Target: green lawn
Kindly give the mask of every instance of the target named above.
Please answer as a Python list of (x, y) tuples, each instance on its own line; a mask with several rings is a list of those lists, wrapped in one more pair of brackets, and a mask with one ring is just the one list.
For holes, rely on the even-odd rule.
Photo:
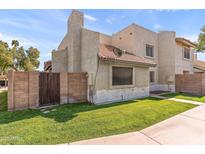
[(7, 111), (7, 91), (0, 91), (0, 112), (3, 111)]
[(180, 103), (166, 100), (161, 100), (154, 98), (143, 99), (98, 106), (86, 104), (75, 104), (61, 105), (53, 108), (45, 109), (50, 113), (43, 113), (45, 110), (27, 110), (12, 112), (0, 112), (0, 144), (54, 144), (67, 143), (80, 140), (110, 135), (123, 133), (140, 130), (163, 120), (192, 108), (196, 106), (196, 105)]
[(205, 102), (205, 96), (199, 96), (183, 93), (171, 93), (162, 95), (160, 96), (163, 96), (171, 98), (177, 98), (181, 99), (190, 100), (201, 102)]

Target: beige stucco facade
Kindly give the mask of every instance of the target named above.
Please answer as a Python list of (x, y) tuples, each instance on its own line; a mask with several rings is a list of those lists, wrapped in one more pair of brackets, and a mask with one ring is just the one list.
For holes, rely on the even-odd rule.
[[(188, 60), (183, 58), (183, 45), (176, 42), (176, 36), (175, 32), (169, 31), (164, 31), (157, 33), (140, 26), (133, 24), (114, 34), (108, 35), (83, 28), (83, 14), (74, 10), (68, 20), (68, 27), (66, 35), (60, 44), (57, 50), (52, 52), (52, 68), (54, 72), (88, 72), (88, 80), (89, 90), (88, 94), (89, 100), (97, 104), (108, 102), (118, 101), (148, 96), (150, 90), (170, 90), (174, 91), (174, 78), (175, 74), (182, 74), (184, 70), (193, 73), (193, 58), (192, 56), (193, 52), (191, 49), (191, 58)], [(151, 67), (121, 62), (112, 62), (100, 60), (98, 57), (100, 43), (114, 46), (124, 51), (128, 51), (139, 57), (142, 57), (150, 60), (157, 64), (155, 67)], [(112, 66), (129, 67), (133, 68), (133, 81), (132, 85), (126, 86), (111, 86), (112, 78)], [(153, 46), (154, 55), (151, 57), (146, 56), (146, 44)], [(150, 71), (154, 71), (154, 82), (150, 83), (149, 74)]]

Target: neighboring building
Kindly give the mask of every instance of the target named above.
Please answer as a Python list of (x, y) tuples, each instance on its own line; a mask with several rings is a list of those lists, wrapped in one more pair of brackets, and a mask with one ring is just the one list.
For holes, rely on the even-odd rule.
[(8, 85), (8, 79), (6, 75), (1, 75), (0, 73), (0, 88), (3, 87), (7, 87)]
[(135, 24), (132, 24), (120, 31), (112, 35), (108, 35), (83, 28), (84, 21), (83, 14), (77, 11), (73, 11), (68, 20), (67, 32), (64, 38), (55, 52), (52, 52), (52, 72), (88, 72), (89, 97), (89, 101), (92, 101), (97, 104), (108, 102), (118, 101), (141, 97), (149, 96), (149, 92), (154, 90), (175, 91), (175, 74), (193, 73), (193, 50), (194, 44), (191, 42), (183, 38), (176, 38), (175, 32), (171, 31), (162, 31), (158, 33), (149, 30)]
[(44, 63), (44, 71), (47, 72), (52, 72), (52, 61), (50, 60), (45, 62)]
[(195, 58), (194, 61), (194, 72), (204, 73), (205, 71), (205, 62), (197, 59), (197, 54), (195, 54), (194, 57)]

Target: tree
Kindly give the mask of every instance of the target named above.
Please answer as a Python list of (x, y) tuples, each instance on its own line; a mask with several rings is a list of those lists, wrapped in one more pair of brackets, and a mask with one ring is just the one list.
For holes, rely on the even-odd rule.
[(0, 74), (5, 74), (8, 68), (12, 66), (12, 63), (13, 61), (11, 52), (10, 52), (8, 44), (6, 42), (0, 41)]
[(40, 53), (37, 48), (30, 47), (26, 52), (28, 57), (29, 58), (32, 65), (33, 65), (34, 69), (37, 69), (39, 67), (40, 63), (38, 59), (40, 57)]
[(201, 28), (201, 33), (199, 34), (198, 39), (196, 51), (199, 52), (205, 52), (205, 26), (203, 26), (202, 30)]
[(18, 40), (12, 40), (12, 46), (17, 47), (19, 46), (19, 44)]
[(38, 69), (40, 63), (38, 59), (40, 55), (39, 49), (31, 47), (27, 50), (24, 49), (23, 46), (19, 46), (19, 44), (18, 40), (12, 40), (11, 47), (11, 49), (6, 42), (0, 41), (0, 72), (1, 72), (5, 73), (6, 71), (7, 70), (11, 68), (17, 71), (21, 70), (22, 71), (30, 71)]

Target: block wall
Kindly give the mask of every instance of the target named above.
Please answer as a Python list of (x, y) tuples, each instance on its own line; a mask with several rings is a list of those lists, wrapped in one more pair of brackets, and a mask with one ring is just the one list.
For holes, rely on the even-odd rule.
[(183, 74), (177, 75), (175, 76), (176, 92), (181, 92), (188, 93), (201, 96), (205, 95), (205, 74), (203, 73), (195, 73), (193, 74)]
[(8, 91), (8, 110), (11, 111), (24, 109), (31, 108), (35, 108), (39, 106), (38, 101), (39, 103), (39, 72), (21, 72), (9, 71), (8, 78), (9, 82)]

